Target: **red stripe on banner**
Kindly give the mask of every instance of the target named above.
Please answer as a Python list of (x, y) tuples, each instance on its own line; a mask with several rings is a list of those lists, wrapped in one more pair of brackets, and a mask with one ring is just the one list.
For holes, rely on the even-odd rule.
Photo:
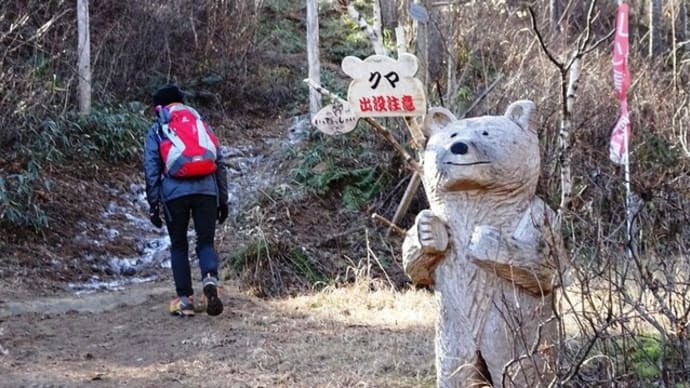
[(613, 73), (614, 88), (620, 103), (620, 116), (612, 132), (610, 147), (610, 158), (614, 163), (625, 164), (628, 159), (628, 150), (626, 146), (626, 137), (629, 142), (631, 134), (630, 124), (627, 105), (627, 92), (630, 85), (630, 76), (628, 68), (628, 56), (629, 50), (628, 31), (628, 22), (629, 8), (626, 3), (621, 3), (618, 8), (616, 20), (616, 28), (614, 40), (612, 65)]

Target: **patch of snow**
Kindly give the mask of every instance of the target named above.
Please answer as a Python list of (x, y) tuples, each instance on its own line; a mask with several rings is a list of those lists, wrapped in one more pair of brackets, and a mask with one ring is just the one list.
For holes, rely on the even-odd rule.
[(106, 230), (105, 234), (107, 239), (111, 241), (115, 240), (116, 238), (120, 236), (120, 232), (118, 230), (111, 228), (110, 228)]
[[(89, 226), (84, 223), (79, 224), (84, 230), (96, 228), (103, 237), (102, 241), (97, 240), (89, 241), (90, 246), (101, 247), (104, 240), (113, 241), (120, 239), (133, 240), (136, 247), (137, 256), (129, 257), (120, 257), (113, 255), (97, 257), (90, 253), (84, 254), (83, 258), (84, 262), (106, 262), (104, 270), (115, 274), (117, 278), (113, 280), (105, 280), (95, 275), (85, 283), (68, 283), (68, 289), (80, 294), (108, 290), (119, 290), (130, 284), (140, 283), (154, 280), (157, 276), (150, 276), (140, 277), (135, 275), (143, 272), (147, 269), (159, 268), (169, 266), (167, 252), (170, 246), (170, 241), (165, 228), (158, 229), (151, 226), (147, 216), (148, 204), (145, 198), (145, 188), (143, 184), (132, 184), (127, 192), (118, 192), (113, 189), (113, 193), (122, 198), (125, 206), (112, 201), (106, 205), (102, 214), (103, 224)], [(86, 240), (86, 231), (78, 235), (77, 240)], [(125, 220), (125, 223), (110, 221), (115, 219)]]
[(97, 276), (93, 276), (90, 280), (85, 283), (68, 283), (68, 289), (75, 292), (78, 295), (88, 294), (100, 291), (119, 291), (124, 289), (127, 285), (144, 283), (154, 281), (157, 276), (150, 276), (142, 278), (134, 277), (109, 281), (103, 281)]
[[(0, 344), (0, 356), (5, 356), (9, 354), (9, 351), (2, 346), (2, 344)], [(0, 337), (4, 335), (4, 328), (0, 327)]]
[(300, 142), (305, 139), (309, 136), (311, 126), (310, 121), (307, 115), (306, 115), (293, 118), (293, 123), (288, 129), (288, 142), (291, 144), (301, 143)]

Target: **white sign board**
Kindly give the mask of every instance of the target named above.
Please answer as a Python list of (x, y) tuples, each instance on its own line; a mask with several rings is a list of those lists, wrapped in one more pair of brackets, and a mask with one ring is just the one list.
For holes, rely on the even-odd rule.
[(422, 83), (414, 77), (418, 67), (417, 59), (413, 54), (402, 53), (397, 60), (383, 55), (374, 55), (362, 60), (353, 56), (349, 56), (343, 59), (342, 66), (343, 71), (353, 79), (349, 86), (348, 93), (348, 101), (357, 116), (363, 117), (417, 116), (426, 114), (426, 98)]
[(331, 135), (346, 133), (351, 131), (355, 128), (359, 118), (357, 116), (352, 109), (349, 103), (337, 103), (323, 107), (312, 119), (312, 124), (322, 132)]

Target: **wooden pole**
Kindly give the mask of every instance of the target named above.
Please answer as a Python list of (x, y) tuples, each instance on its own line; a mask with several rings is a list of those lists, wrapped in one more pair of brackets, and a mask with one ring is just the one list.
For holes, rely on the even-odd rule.
[(88, 114), (91, 110), (91, 89), (92, 77), (90, 61), (90, 46), (89, 23), (89, 15), (88, 0), (77, 0), (78, 49), (78, 62), (77, 66), (78, 72), (78, 94), (79, 112), (83, 114)]
[(421, 177), (419, 172), (415, 171), (412, 174), (406, 190), (391, 221), (392, 224), (397, 226), (400, 222), (408, 210), (412, 200), (416, 194), (418, 190), (421, 183)]
[[(411, 117), (405, 117), (405, 121), (412, 138), (413, 146), (419, 150), (423, 149), (425, 142), (425, 136), (416, 121)], [(395, 31), (396, 39), (396, 44), (398, 56), (403, 53), (408, 53), (405, 39), (404, 29), (401, 27), (396, 27)]]
[[(414, 20), (417, 28), (416, 45), (416, 53), (419, 63), (419, 69), (416, 77), (421, 81), (424, 86), (424, 90), (427, 94), (429, 86), (428, 57), (429, 49), (428, 49), (429, 21), (421, 22)], [(421, 3), (428, 11), (430, 4), (430, 0), (417, 0), (416, 3)]]
[[(319, 35), (318, 12), (318, 0), (307, 0), (307, 44), (308, 66), (308, 71), (309, 79), (314, 81), (316, 84), (320, 84), (320, 71), (319, 48)], [(321, 95), (316, 91), (310, 88), (309, 101), (310, 113), (312, 118), (321, 108)]]
[[(391, 221), (391, 225), (394, 225), (397, 229), (397, 226), (407, 212), (410, 204), (417, 192), (421, 183), (420, 171), (414, 171), (411, 176), (410, 181)], [(426, 140), (424, 134), (415, 121), (411, 118), (406, 118), (406, 123), (412, 137), (413, 144), (420, 152), (423, 148)], [(398, 26), (395, 30), (398, 55), (407, 52), (406, 42), (403, 28)], [(392, 231), (393, 227), (388, 228), (388, 235)]]
[(376, 220), (384, 224), (389, 227), (389, 231), (393, 231), (403, 236), (406, 234), (406, 230), (403, 229), (394, 224), (386, 219), (382, 216), (376, 213), (372, 213), (372, 219)]

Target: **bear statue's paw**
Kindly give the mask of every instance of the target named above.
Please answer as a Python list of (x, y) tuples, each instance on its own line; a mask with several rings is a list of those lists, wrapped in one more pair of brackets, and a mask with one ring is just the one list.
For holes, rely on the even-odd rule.
[(501, 245), (501, 234), (499, 229), (495, 227), (487, 225), (481, 225), (474, 228), (468, 248), (470, 257), (475, 258), (478, 260), (491, 260), (496, 261)]
[(434, 284), (434, 270), (443, 258), (443, 255), (439, 254), (437, 255), (425, 254), (416, 257), (414, 260), (403, 260), (403, 267), (404, 271), (413, 282), (418, 285), (427, 285), (429, 286)]
[(550, 294), (553, 288), (554, 272), (547, 264), (539, 260), (539, 254), (533, 245), (526, 242), (517, 241), (511, 238), (507, 239), (502, 238), (500, 230), (494, 226), (482, 225), (474, 228), (468, 248), (469, 255), (471, 262), (483, 269), (493, 273), (499, 277), (510, 282), (515, 286), (536, 297)]
[(554, 290), (554, 277), (551, 271), (539, 268), (532, 268), (515, 265), (515, 263), (507, 262), (507, 263), (488, 260), (481, 260), (471, 256), (471, 262), (484, 270), (488, 271), (509, 282), (516, 287), (535, 297), (541, 297), (549, 295)]
[(420, 212), (416, 218), (416, 222), (418, 237), (422, 252), (429, 254), (437, 254), (445, 251), (448, 247), (448, 233), (445, 225), (442, 220), (435, 215), (431, 210), (426, 209)]

